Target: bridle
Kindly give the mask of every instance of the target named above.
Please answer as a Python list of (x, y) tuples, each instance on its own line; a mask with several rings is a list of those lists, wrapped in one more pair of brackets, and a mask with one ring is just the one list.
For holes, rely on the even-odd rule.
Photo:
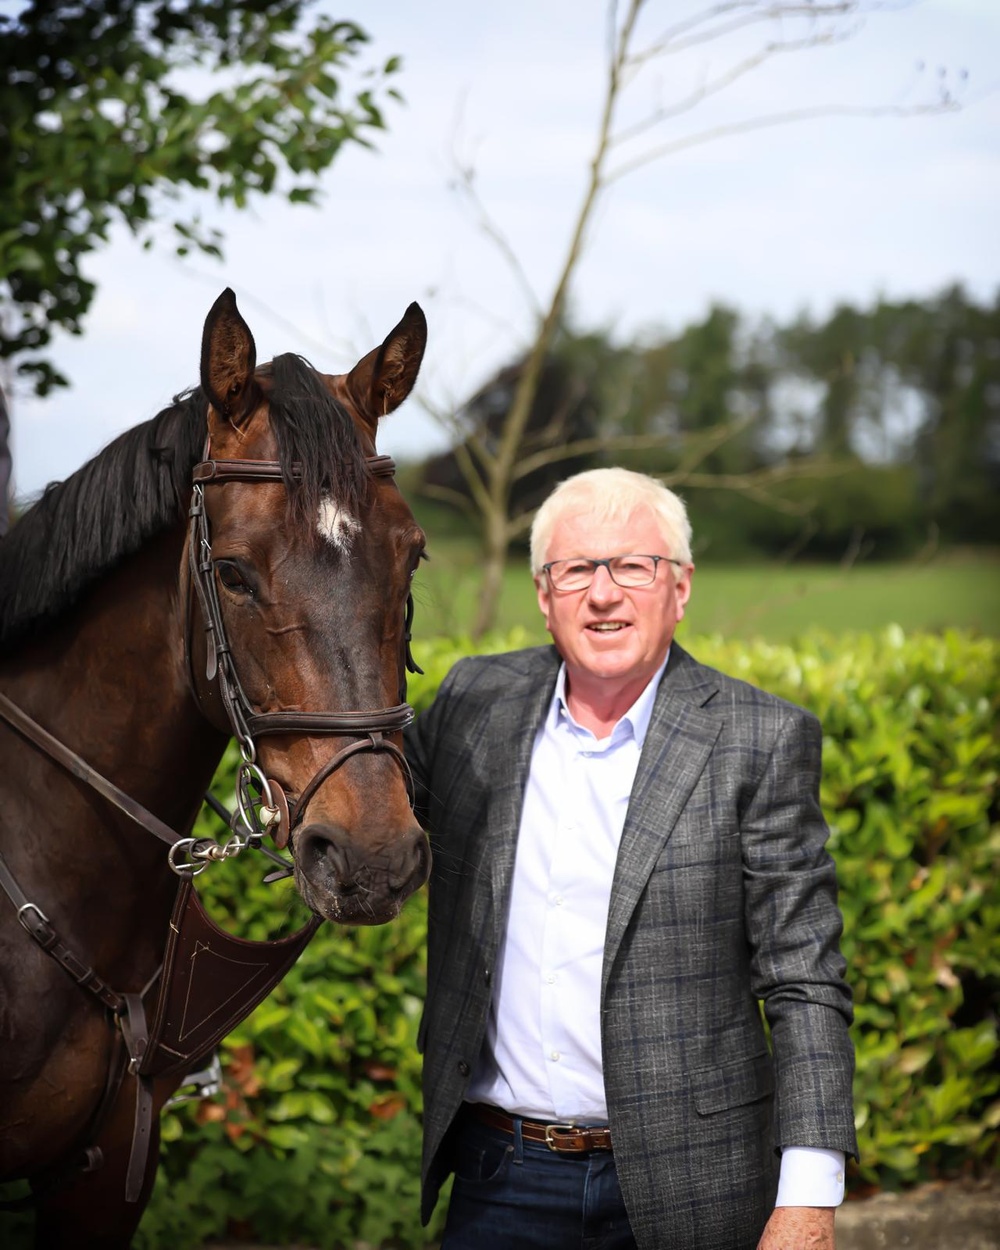
[[(385, 735), (402, 731), (414, 718), (413, 708), (405, 702), (371, 711), (318, 712), (260, 712), (253, 708), (239, 681), (220, 606), (212, 556), (211, 536), (204, 495), (207, 486), (236, 481), (250, 483), (285, 481), (280, 462), (260, 460), (206, 459), (193, 466), (188, 547), (190, 582), (197, 596), (207, 636), (206, 679), (217, 684), (229, 724), (242, 756), (237, 778), (237, 810), (232, 820), (241, 822), (249, 843), (258, 843), (269, 832), (279, 848), (284, 848), (320, 786), (351, 757), (361, 752), (388, 752), (401, 768), (411, 805), (413, 801), (413, 781), (403, 751)], [(267, 778), (258, 765), (255, 737), (281, 733), (327, 734), (357, 738), (330, 758), (314, 775), (291, 806), (277, 781)], [(413, 602), (411, 594), (407, 599), (404, 622), (403, 661), (406, 671), (420, 673), (410, 649)], [(393, 477), (395, 461), (388, 455), (366, 456), (367, 469), (375, 477)], [(174, 870), (198, 870), (178, 860), (179, 854), (198, 851), (198, 839), (181, 839), (169, 853)], [(292, 466), (292, 477), (301, 478), (301, 466)], [(190, 675), (191, 637), (186, 639)]]
[[(188, 545), (189, 552), (188, 629), (185, 640), (188, 675), (197, 701), (197, 690), (191, 674), (190, 587), (194, 587), (208, 637), (206, 676), (210, 682), (216, 679), (229, 724), (242, 755), (237, 777), (237, 810), (228, 817), (233, 836), (225, 845), (206, 837), (181, 837), (43, 728), (5, 695), (0, 694), (0, 716), (42, 751), (170, 847), (167, 862), (176, 874), (187, 879), (201, 872), (211, 862), (233, 857), (249, 846), (261, 849), (281, 866), (265, 879), (271, 881), (293, 874), (292, 865), (261, 845), (268, 832), (282, 850), (319, 787), (353, 755), (363, 752), (388, 752), (400, 767), (412, 805), (414, 784), (404, 754), (386, 735), (399, 732), (412, 722), (415, 713), (406, 701), (379, 710), (330, 713), (258, 712), (253, 709), (238, 679), (220, 607), (212, 559), (211, 537), (204, 499), (205, 486), (230, 481), (283, 482), (281, 463), (272, 460), (203, 460), (193, 466)], [(317, 771), (291, 806), (276, 780), (267, 778), (257, 764), (255, 735), (305, 732), (357, 738), (338, 752)], [(405, 607), (402, 661), (406, 671), (420, 673), (410, 650), (413, 602), (411, 594)], [(396, 468), (391, 456), (366, 456), (367, 467), (374, 477), (392, 477)], [(27, 904), (0, 859), (0, 885), (22, 911)], [(210, 795), (205, 797), (218, 814), (225, 811)], [(301, 477), (301, 468), (293, 466), (293, 476)]]

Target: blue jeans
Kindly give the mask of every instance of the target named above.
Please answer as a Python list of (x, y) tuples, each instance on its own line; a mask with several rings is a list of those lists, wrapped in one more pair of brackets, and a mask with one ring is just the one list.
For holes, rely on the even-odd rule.
[(596, 1151), (578, 1155), (553, 1152), (547, 1145), (522, 1140), (517, 1118), (513, 1135), (478, 1122), (472, 1115), (464, 1112), (456, 1131), (454, 1152), (455, 1178), (441, 1250), (636, 1250), (618, 1181), (612, 1153)]

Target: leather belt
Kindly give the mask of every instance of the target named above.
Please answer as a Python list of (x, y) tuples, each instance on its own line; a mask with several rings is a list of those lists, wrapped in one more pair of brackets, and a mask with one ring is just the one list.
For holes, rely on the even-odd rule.
[[(606, 1126), (580, 1126), (571, 1124), (537, 1122), (521, 1119), (521, 1134), (524, 1140), (544, 1144), (555, 1152), (576, 1154), (592, 1151), (612, 1151), (610, 1127)], [(469, 1109), (476, 1119), (489, 1126), (513, 1135), (515, 1131), (515, 1119), (501, 1110), (487, 1104), (469, 1103)]]

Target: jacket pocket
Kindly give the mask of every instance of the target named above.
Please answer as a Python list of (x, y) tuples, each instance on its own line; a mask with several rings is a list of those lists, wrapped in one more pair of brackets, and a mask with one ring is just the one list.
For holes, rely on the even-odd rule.
[(691, 1078), (694, 1103), (698, 1114), (707, 1115), (763, 1100), (773, 1095), (775, 1086), (773, 1060), (768, 1052), (764, 1051), (749, 1058), (716, 1065), (693, 1072)]

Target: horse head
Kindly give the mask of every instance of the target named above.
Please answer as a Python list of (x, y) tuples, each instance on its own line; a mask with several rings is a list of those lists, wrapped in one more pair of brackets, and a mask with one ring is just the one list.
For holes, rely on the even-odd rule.
[(317, 915), (341, 923), (379, 924), (393, 917), (429, 874), (429, 849), (412, 811), (400, 734), (412, 713), (405, 701), (411, 578), (424, 550), (424, 536), (392, 479), (392, 461), (375, 453), (378, 421), (400, 405), (414, 386), (426, 343), (426, 321), (415, 303), (381, 344), (343, 375), (321, 375), (297, 356), (283, 356), (257, 368), (254, 338), (227, 289), (211, 309), (204, 328), (200, 384), (207, 399), (207, 452), (195, 471), (194, 521), (188, 540), (190, 671), (197, 702), (211, 722), (236, 736), (279, 845), (290, 846), (298, 891)]

